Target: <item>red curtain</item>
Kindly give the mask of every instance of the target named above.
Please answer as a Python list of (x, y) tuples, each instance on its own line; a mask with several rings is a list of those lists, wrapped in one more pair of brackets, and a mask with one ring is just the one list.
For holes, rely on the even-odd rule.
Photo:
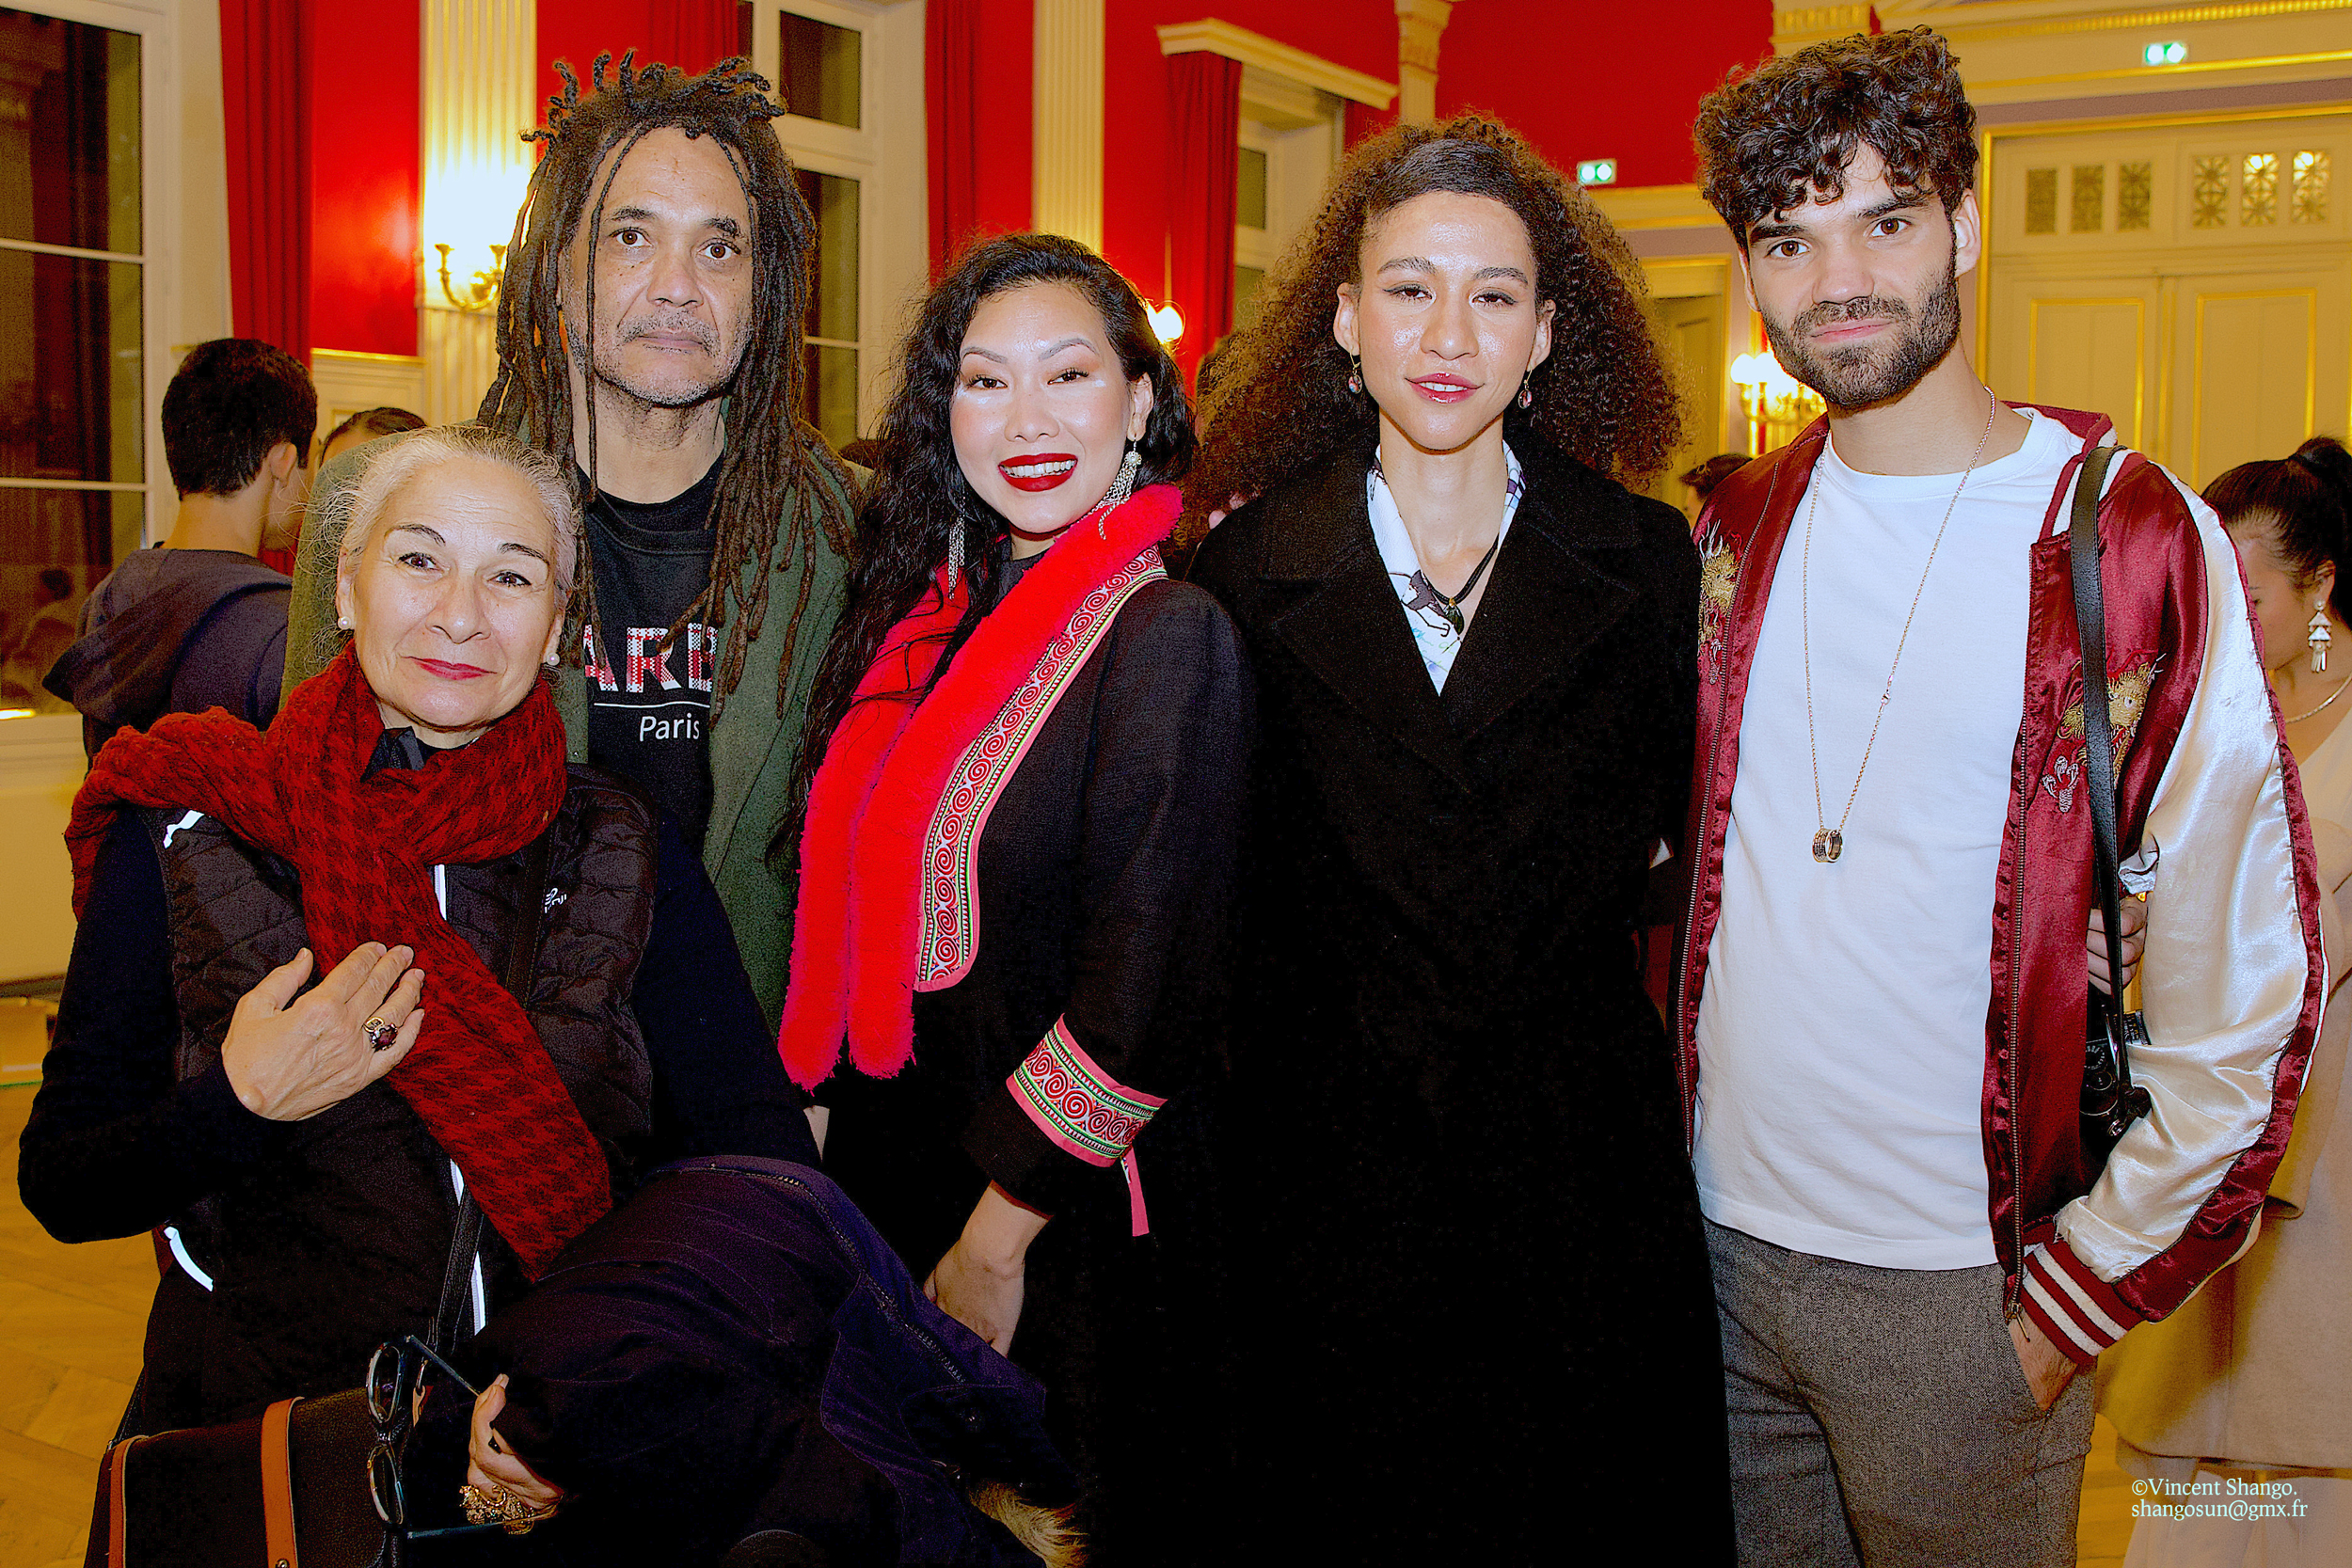
[(1190, 52), (1168, 56), (1169, 127), (1168, 190), (1171, 219), (1169, 284), (1172, 301), (1184, 317), (1185, 329), (1174, 351), (1188, 380), (1200, 359), (1233, 325), (1233, 278), (1241, 62), (1204, 52)]
[(981, 21), (979, 0), (930, 0), (926, 10), (926, 64), (930, 265), (933, 283), (943, 277), (962, 246), (978, 229), (977, 83)]
[(748, 28), (749, 6), (739, 4), (739, 0), (658, 0), (651, 8), (650, 60), (675, 65), (690, 72), (700, 73), (727, 57), (749, 54)]
[(308, 365), (311, 347), (310, 59), (308, 0), (219, 0), (233, 332), (278, 345)]

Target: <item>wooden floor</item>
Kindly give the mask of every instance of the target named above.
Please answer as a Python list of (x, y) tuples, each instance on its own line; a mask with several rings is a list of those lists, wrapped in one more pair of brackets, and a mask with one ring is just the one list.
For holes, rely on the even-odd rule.
[(82, 1563), (99, 1461), (117, 1427), (139, 1370), (143, 1324), (157, 1277), (152, 1249), (146, 1236), (71, 1247), (53, 1242), (24, 1209), (16, 1194), (17, 1142), (35, 1093), (30, 1085), (0, 1088), (0, 1168), (5, 1170), (5, 1192), (0, 1194), (0, 1568), (30, 1568)]
[[(153, 1252), (145, 1237), (70, 1247), (51, 1241), (17, 1199), (16, 1146), (35, 1091), (30, 1085), (0, 1088), (0, 1164), (7, 1176), (0, 1196), (0, 1568), (47, 1568), (82, 1562), (99, 1460), (116, 1427), (137, 1374), (142, 1327), (155, 1281)], [(2112, 1568), (2121, 1562), (2130, 1533), (2128, 1484), (2113, 1464), (2114, 1433), (2102, 1418), (2086, 1482), (2078, 1545), (2081, 1568)]]

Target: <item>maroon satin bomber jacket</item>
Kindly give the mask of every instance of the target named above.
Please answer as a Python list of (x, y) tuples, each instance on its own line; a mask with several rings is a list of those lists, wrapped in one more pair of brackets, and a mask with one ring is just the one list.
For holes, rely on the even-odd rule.
[[(2067, 524), (2081, 451), (2065, 466), (2033, 551), (2025, 698), (1994, 908), (1991, 989), (1981, 1102), (1991, 1229), (2013, 1302), (2028, 1247), (2066, 1248), (2052, 1223), (2059, 1208), (2089, 1191), (2101, 1173), (2082, 1141), (2078, 1107), (2087, 1007), (2085, 936), (2093, 898), (2091, 813), (2082, 809), (2081, 662), (2072, 589)], [(1695, 776), (1682, 849), (1693, 874), (1677, 961), (1675, 1031), (1688, 1138), (1694, 1132), (1698, 1005), (1721, 904), (1726, 826), (1738, 770), (1742, 705), (1776, 563), (1829, 429), (1820, 419), (1789, 444), (1748, 465), (1715, 489), (1695, 531), (1704, 563)], [(2130, 856), (2189, 711), (2206, 650), (2208, 597), (2203, 551), (2194, 518), (2168, 475), (2136, 451), (2119, 459), (2098, 513), (2110, 689), (2140, 697), (2114, 702), (2121, 845)], [(2183, 1234), (2143, 1264), (2104, 1286), (2069, 1255), (2070, 1270), (2122, 1324), (2166, 1317), (2245, 1243), (2283, 1148), (2324, 997), (2315, 866), (2295, 762), (2279, 739), (2309, 973), (2299, 1019), (2278, 1064), (2267, 1125), (2204, 1198)], [(2105, 415), (2037, 406), (2092, 448), (2113, 428)]]

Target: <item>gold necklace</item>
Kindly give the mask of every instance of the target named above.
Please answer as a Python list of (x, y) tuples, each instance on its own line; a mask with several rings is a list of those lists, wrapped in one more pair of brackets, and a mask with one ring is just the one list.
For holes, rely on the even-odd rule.
[(2285, 723), (2290, 725), (2301, 722), (2316, 716), (2336, 702), (2343, 694), (2347, 684), (2352, 684), (2352, 675), (2347, 675), (2328, 697), (2316, 706), (2302, 714), (2286, 718)]
[(2000, 404), (1988, 389), (1989, 413), (1983, 434), (1947, 506), (1907, 614), (1851, 790), (1836, 828), (1828, 827), (1822, 800), (1810, 665), (1809, 615), (1809, 561), (1814, 519), (1820, 483), (1818, 474), (1809, 488), (1801, 576), (1801, 620), (1808, 735), (1817, 805), (1817, 830), (1812, 846), (1813, 857), (1821, 863), (1835, 863), (1842, 854), (1843, 830), (1849, 820), (1879, 732), (1915, 612), (1943, 538), (1965, 483), (1981, 458)]

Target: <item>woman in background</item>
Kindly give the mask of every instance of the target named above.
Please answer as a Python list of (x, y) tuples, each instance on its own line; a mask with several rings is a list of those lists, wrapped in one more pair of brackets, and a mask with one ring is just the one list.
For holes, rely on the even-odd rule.
[[(2288, 1147), (2269, 1190), (2262, 1228), (2247, 1253), (2169, 1318), (2139, 1327), (2100, 1358), (2099, 1407), (2119, 1431), (2119, 1463), (2136, 1477), (2156, 1482), (2218, 1484), (2227, 1497), (2183, 1497), (2183, 1502), (2248, 1500), (2283, 1504), (2280, 1518), (2136, 1518), (2127, 1568), (2298, 1568), (2352, 1561), (2352, 1106), (2341, 1095), (2352, 1009), (2334, 994), (2306, 1073)], [(2235, 540), (2287, 743), (2298, 765), (2323, 892), (2322, 925), (2334, 991), (2352, 970), (2342, 917), (2352, 855), (2352, 459), (2340, 442), (2321, 436), (2284, 459), (2244, 464), (2222, 474), (2204, 494)], [(2267, 1497), (2244, 1490), (2261, 1481), (2278, 1488)]]
[(1167, 577), (1160, 557), (1194, 444), (1181, 382), (1131, 286), (1083, 245), (1027, 234), (976, 246), (928, 300), (907, 342), (860, 527), (862, 562), (810, 711), (815, 771), (802, 838), (802, 888), (781, 1045), (787, 1068), (826, 1107), (826, 1165), (943, 1307), (1048, 1386), (1047, 1425), (1086, 1482), (1092, 1560), (1101, 1565), (1212, 1560), (1193, 1532), (1219, 1514), (1226, 1418), (1216, 1401), (1217, 1270), (1206, 1104), (1223, 1052), (1225, 936), (1251, 703), (1237, 635), (1208, 594)]
[(1258, 323), (1237, 335), (1205, 412), (1204, 459), (1190, 488), (1197, 513), (1252, 496), (1208, 537), (1192, 570), (1241, 626), (1265, 716), (1251, 774), (1228, 1182), (1251, 1199), (1238, 1214), (1235, 1276), (1252, 1294), (1238, 1412), (1252, 1537), (1304, 1562), (1555, 1561), (1585, 1517), (1626, 1514), (1669, 1531), (1679, 1563), (1727, 1559), (1730, 1525), (1718, 1331), (1672, 1055), (1637, 967), (1631, 930), (1654, 858), (1682, 829), (1694, 722), (1701, 573), (1681, 515), (1617, 482), (1661, 468), (1678, 437), (1675, 395), (1645, 325), (1630, 255), (1588, 200), (1508, 129), (1476, 116), (1376, 136), (1350, 154), (1310, 231), (1269, 278)]

